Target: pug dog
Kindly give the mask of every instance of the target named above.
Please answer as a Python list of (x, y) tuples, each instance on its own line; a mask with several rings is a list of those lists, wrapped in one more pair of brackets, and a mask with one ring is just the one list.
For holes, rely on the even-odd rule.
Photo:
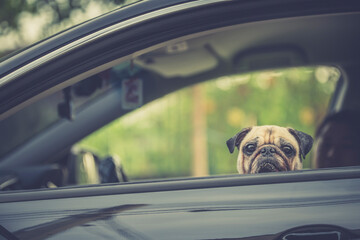
[(226, 143), (230, 153), (234, 152), (236, 146), (240, 152), (237, 159), (237, 169), (240, 174), (272, 172), (289, 171), (298, 170), (302, 169), (302, 161), (312, 148), (313, 142), (313, 138), (309, 135), (303, 132), (290, 128), (281, 127), (273, 125), (268, 125), (264, 126), (256, 126), (243, 129), (233, 137), (229, 139)]

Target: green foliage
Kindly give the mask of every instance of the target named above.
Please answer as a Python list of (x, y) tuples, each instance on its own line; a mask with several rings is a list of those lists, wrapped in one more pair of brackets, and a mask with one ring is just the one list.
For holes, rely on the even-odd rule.
[(28, 12), (34, 13), (35, 12), (35, 8), (34, 4), (30, 4), (27, 0), (0, 0), (0, 17), (1, 15), (0, 24), (0, 35), (2, 35), (6, 34), (12, 29), (18, 29), (18, 19), (21, 13), (25, 11)]
[[(243, 128), (254, 125), (276, 125), (292, 127), (312, 135), (326, 112), (327, 106), (338, 74), (331, 67), (324, 70), (332, 73), (331, 77), (321, 79), (315, 76), (322, 68), (296, 68), (292, 69), (267, 71), (242, 75), (228, 76), (200, 84), (205, 92), (207, 127), (207, 143), (209, 167), (210, 174), (221, 174), (236, 173), (236, 158), (237, 152), (230, 154), (224, 142)], [(103, 157), (109, 154), (116, 154), (122, 159), (125, 170), (131, 179), (143, 178), (155, 178), (187, 176), (191, 175), (192, 158), (192, 131), (193, 95), (190, 87), (166, 96), (147, 105), (111, 123), (80, 142), (79, 146), (93, 151)], [(310, 167), (311, 153), (303, 164), (306, 169)]]
[[(52, 13), (53, 17), (50, 23), (48, 21), (48, 25), (58, 24), (65, 20), (71, 18), (71, 12), (79, 10), (84, 12), (88, 5), (94, 1), (74, 0), (31, 0), (0, 0), (0, 14), (1, 18), (0, 23), (2, 31), (0, 31), (0, 35), (6, 34), (12, 30), (19, 30), (19, 19), (21, 15), (25, 13), (38, 14), (43, 11), (47, 11)], [(118, 6), (131, 1), (121, 0), (99, 0), (96, 2), (101, 2), (101, 4), (106, 5), (112, 4), (113, 5)]]
[(106, 13), (120, 7), (131, 4), (140, 0), (0, 0), (0, 58), (14, 51), (18, 50), (35, 43), (40, 40), (51, 36), (66, 29)]

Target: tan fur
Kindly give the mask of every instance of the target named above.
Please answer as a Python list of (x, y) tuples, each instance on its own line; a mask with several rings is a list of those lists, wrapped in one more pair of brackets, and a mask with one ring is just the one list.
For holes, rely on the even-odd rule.
[[(252, 127), (250, 131), (246, 135), (242, 141), (239, 147), (239, 153), (237, 163), (237, 169), (239, 173), (256, 173), (256, 167), (258, 163), (260, 152), (263, 147), (270, 146), (277, 150), (274, 156), (278, 162), (281, 167), (282, 171), (297, 170), (302, 169), (302, 162), (300, 158), (300, 149), (299, 144), (296, 138), (290, 133), (288, 128), (281, 127), (272, 125), (267, 125), (265, 126), (260, 126)], [(243, 147), (250, 142), (256, 142), (257, 145), (256, 150), (251, 156), (247, 156), (247, 155), (243, 153)], [(285, 156), (287, 155), (283, 153), (282, 148), (285, 142), (291, 144), (291, 145), (295, 151), (294, 155), (291, 157)]]

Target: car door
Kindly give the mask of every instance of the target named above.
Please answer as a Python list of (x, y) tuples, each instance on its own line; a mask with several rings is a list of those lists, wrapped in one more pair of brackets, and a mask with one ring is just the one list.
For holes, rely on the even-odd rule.
[[(134, 93), (131, 87), (124, 92), (115, 87), (94, 90), (109, 94), (97, 102), (92, 97), (88, 109), (68, 94), (83, 82), (97, 82), (92, 77), (115, 67), (131, 75), (139, 66), (156, 73), (150, 76), (141, 75), (147, 81), (135, 86), (148, 91), (142, 95), (142, 103), (147, 103), (171, 92), (192, 84), (235, 73), (282, 67), (305, 66), (309, 64), (339, 64), (344, 81), (355, 85), (352, 79), (356, 77), (352, 65), (359, 52), (359, 31), (351, 23), (359, 19), (357, 1), (338, 2), (276, 1), (165, 1), (149, 1), (111, 13), (48, 39), (3, 62), (1, 66), (0, 97), (1, 118), (4, 122), (11, 118), (36, 102), (41, 100), (52, 107), (55, 116), (44, 125), (52, 127), (37, 130), (34, 138), (24, 137), (16, 147), (7, 150), (1, 158), (0, 165), (1, 170), (12, 170), (45, 162), (52, 163), (68, 154), (69, 148), (84, 137), (134, 108), (130, 96), (128, 104), (119, 108), (119, 102), (124, 103), (124, 95)], [(358, 167), (318, 170), (310, 170), (252, 175), (232, 175), (145, 181), (116, 184), (100, 184), (89, 186), (70, 186), (62, 188), (1, 192), (0, 197), (0, 232), (5, 239), (63, 239), (67, 238), (184, 239), (359, 239), (359, 211), (360, 200), (359, 183), (360, 171)], [(200, 41), (210, 36), (213, 42), (235, 32), (237, 38), (229, 38), (228, 45), (234, 44), (239, 52), (219, 52)], [(341, 107), (349, 87), (338, 84), (341, 94), (335, 94), (331, 110)], [(200, 46), (199, 54), (173, 61), (171, 56), (184, 56), (182, 51), (188, 47)], [(296, 43), (304, 43), (305, 51), (282, 40), (293, 40), (281, 34), (295, 34)], [(325, 39), (321, 38), (322, 33), (333, 37), (341, 33), (343, 37), (321, 44)], [(14, 179), (7, 173), (3, 182), (7, 184)], [(43, 170), (52, 177), (58, 170)], [(295, 32), (306, 33), (308, 29), (313, 38)], [(202, 64), (193, 64), (197, 56)], [(334, 47), (340, 43), (339, 48), (327, 54)], [(181, 67), (187, 59), (191, 64)], [(48, 100), (48, 96), (53, 97), (54, 104)], [(36, 170), (30, 168), (25, 175)], [(3, 136), (2, 145), (7, 140)]]

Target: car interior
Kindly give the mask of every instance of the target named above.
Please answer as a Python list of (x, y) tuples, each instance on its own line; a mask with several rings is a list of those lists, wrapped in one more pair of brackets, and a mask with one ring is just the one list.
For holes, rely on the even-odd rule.
[[(338, 112), (360, 110), (359, 80), (359, 32), (354, 22), (360, 22), (360, 13), (322, 15), (288, 18), (242, 24), (210, 30), (173, 39), (139, 51), (133, 54), (96, 68), (93, 72), (85, 74), (74, 84), (65, 88), (58, 87), (57, 91), (38, 100), (3, 118), (0, 124), (0, 160), (1, 190), (13, 190), (57, 187), (64, 186), (120, 182), (148, 179), (151, 174), (151, 158), (142, 162), (138, 158), (148, 159), (142, 151), (149, 155), (166, 147), (164, 159), (154, 157), (155, 161), (184, 160), (174, 169), (164, 163), (164, 168), (170, 170), (168, 174), (155, 173), (157, 178), (192, 177), (191, 165), (191, 140), (173, 138), (181, 132), (190, 131), (184, 120), (190, 111), (176, 100), (187, 101), (193, 90), (187, 90), (199, 85), (209, 92), (216, 88), (221, 92), (220, 98), (226, 99), (231, 88), (237, 99), (231, 100), (234, 105), (214, 103), (205, 106), (207, 113), (224, 110), (224, 122), (208, 119), (208, 123), (218, 127), (204, 130), (208, 137), (206, 141), (215, 144), (208, 147), (212, 159), (209, 168), (216, 168), (216, 161), (228, 161), (228, 167), (215, 171), (214, 174), (236, 174), (236, 157), (227, 152), (225, 141), (235, 131), (252, 124), (292, 124), (307, 127), (315, 139), (316, 129), (326, 116)], [(253, 103), (257, 97), (249, 98), (248, 94), (270, 94), (286, 94), (272, 91), (265, 85), (278, 86), (273, 82), (283, 77), (290, 80), (284, 83), (295, 88), (304, 86), (299, 93), (288, 93), (306, 106), (317, 106), (318, 113), (304, 107), (299, 122), (292, 122), (280, 113), (266, 122), (261, 114), (264, 108), (294, 114), (293, 107), (277, 108), (278, 102), (261, 102), (262, 109), (254, 109), (251, 115), (248, 111), (236, 109), (237, 102)], [(165, 145), (159, 145), (147, 152), (147, 146), (152, 146), (152, 140), (163, 136), (144, 136), (141, 127), (137, 128), (132, 124), (147, 121), (149, 129), (168, 124), (179, 124), (183, 128), (164, 139)], [(163, 122), (155, 119), (158, 109), (167, 108), (171, 109), (178, 104), (182, 112), (177, 111), (176, 121)], [(110, 136), (117, 135), (112, 129), (118, 129), (126, 134), (116, 150), (109, 148), (113, 140)], [(136, 152), (135, 156), (128, 156), (126, 150), (132, 140)], [(303, 83), (298, 76), (299, 72), (310, 75), (308, 83)], [(315, 168), (310, 155), (304, 164), (305, 169)], [(250, 83), (263, 87), (262, 92), (251, 90)], [(102, 133), (106, 135), (101, 144), (92, 139), (101, 138)], [(318, 95), (322, 102), (316, 102), (311, 98)], [(309, 83), (316, 80), (316, 89)], [(284, 97), (282, 103), (290, 100)], [(116, 151), (123, 155), (117, 157)], [(189, 106), (195, 105), (195, 99)], [(175, 114), (169, 110), (168, 114)]]

